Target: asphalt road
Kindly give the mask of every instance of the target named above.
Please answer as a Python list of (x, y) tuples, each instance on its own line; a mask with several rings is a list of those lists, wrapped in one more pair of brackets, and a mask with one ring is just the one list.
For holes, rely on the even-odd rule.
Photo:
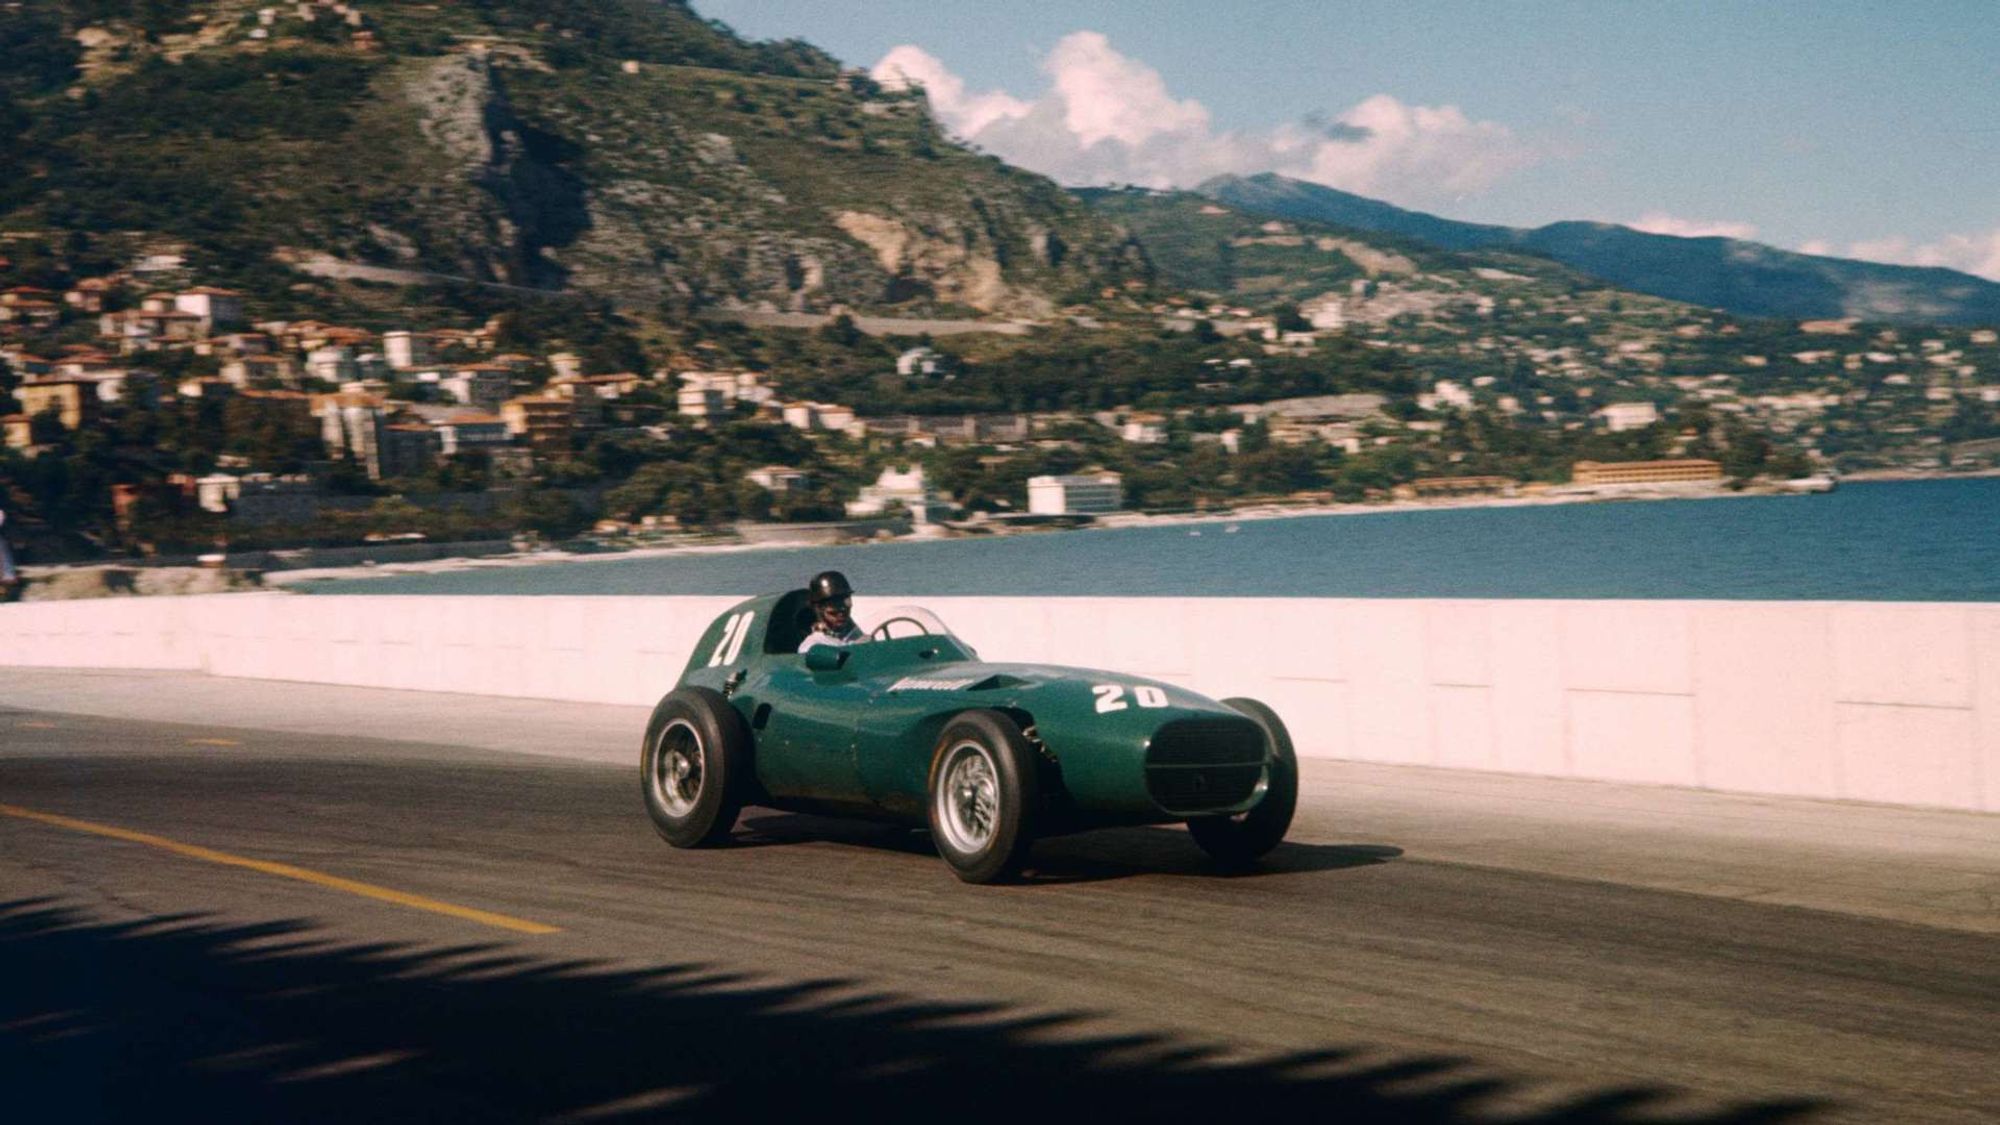
[[(431, 744), (0, 709), (0, 1119), (25, 1121), (766, 1120), (800, 1115), (936, 1122), (1091, 1116), (1171, 1121), (1255, 1118), (1349, 1122), (1994, 1122), (2000, 1093), (2000, 939), (1976, 924), (1933, 925), (1492, 864), (1415, 838), (1343, 835), (1367, 811), (1314, 795), (1298, 837), (1253, 876), (1220, 877), (1179, 830), (1138, 829), (1043, 842), (1024, 884), (976, 889), (953, 880), (920, 834), (750, 810), (731, 848), (673, 852), (653, 834), (638, 802), (636, 768), (457, 747), (441, 726)], [(1611, 830), (1552, 817), (1554, 854), (1613, 846)]]

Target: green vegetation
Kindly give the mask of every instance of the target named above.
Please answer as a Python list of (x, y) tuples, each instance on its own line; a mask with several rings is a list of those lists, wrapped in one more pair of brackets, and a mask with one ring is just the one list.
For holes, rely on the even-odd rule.
[[(896, 355), (919, 340), (857, 336), (848, 341), (827, 332), (753, 331), (725, 322), (703, 322), (697, 339), (713, 347), (720, 361), (775, 373), (784, 391), (796, 398), (855, 403), (863, 415), (1076, 411), (1202, 407), (1307, 395), (1370, 391), (1408, 396), (1418, 389), (1416, 369), (1401, 355), (1334, 338), (1309, 355), (1267, 358), (1250, 342), (1202, 341), (1192, 335), (1149, 326), (1126, 331), (1055, 328), (1026, 337), (956, 337), (929, 343), (945, 360), (950, 376), (899, 376), (894, 372)], [(1251, 362), (1249, 367), (1229, 367), (1232, 360)]]

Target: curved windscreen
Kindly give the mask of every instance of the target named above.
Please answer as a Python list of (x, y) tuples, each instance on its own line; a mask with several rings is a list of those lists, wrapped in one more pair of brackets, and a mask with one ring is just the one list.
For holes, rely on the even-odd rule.
[(929, 610), (921, 607), (904, 605), (887, 608), (874, 615), (866, 630), (873, 640), (891, 640), (926, 635), (947, 637), (968, 654), (976, 657), (971, 646), (951, 632), (938, 616)]

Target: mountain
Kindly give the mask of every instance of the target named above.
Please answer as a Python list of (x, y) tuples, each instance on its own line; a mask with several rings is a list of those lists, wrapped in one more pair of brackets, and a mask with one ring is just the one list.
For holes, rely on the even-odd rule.
[(1009, 314), (1041, 314), (1072, 295), (1147, 273), (1144, 257), (1122, 233), (1049, 181), (953, 144), (934, 123), (920, 94), (888, 92), (803, 42), (748, 43), (678, 0), (437, 0), (427, 4), (207, 0), (44, 0), (0, 6), (0, 233), (50, 235), (74, 254), (112, 258), (165, 247), (183, 252), (208, 276), (278, 291), (301, 270), (394, 280), (441, 276), (594, 294), (634, 306), (770, 305), (781, 309), (882, 308)]
[(1219, 177), (1195, 190), (1230, 206), (1287, 219), (1312, 221), (1396, 235), (1453, 250), (1510, 249), (1543, 255), (1618, 287), (1749, 316), (1797, 319), (1852, 317), (1875, 321), (1974, 324), (2000, 324), (2000, 284), (1948, 269), (1897, 266), (1796, 253), (1753, 242), (1718, 237), (1688, 238), (1648, 233), (1604, 223), (1560, 222), (1531, 230), (1467, 223), (1411, 211), (1330, 188), (1271, 174), (1248, 177)]
[(1457, 303), (1481, 294), (1550, 302), (1585, 289), (1607, 289), (1603, 284), (1546, 257), (1506, 245), (1451, 251), (1419, 238), (1305, 219), (1276, 220), (1269, 212), (1228, 206), (1196, 193), (1132, 188), (1073, 189), (1097, 212), (1117, 222), (1145, 248), (1161, 282), (1259, 308), (1279, 303), (1308, 303), (1335, 294), (1386, 290), (1424, 291)]

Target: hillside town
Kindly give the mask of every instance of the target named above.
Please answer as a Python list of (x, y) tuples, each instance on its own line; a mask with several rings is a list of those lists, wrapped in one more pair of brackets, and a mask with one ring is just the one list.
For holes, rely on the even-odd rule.
[[(1505, 297), (1451, 293), (1435, 277), (1369, 281), (1275, 313), (1227, 303), (1109, 301), (1080, 330), (1111, 334), (1151, 321), (1164, 338), (1210, 345), (1185, 390), (1097, 409), (889, 412), (865, 394), (845, 403), (792, 395), (809, 373), (735, 363), (729, 336), (663, 354), (650, 371), (598, 371), (574, 350), (508, 350), (503, 315), (471, 327), (367, 328), (315, 319), (264, 319), (252, 294), (201, 283), (170, 254), (55, 289), (16, 284), (0, 292), (0, 372), (6, 457), (22, 467), (142, 435), (166, 443), (144, 419), (177, 418), (175, 464), (127, 460), (97, 499), (50, 491), (24, 471), (9, 487), (17, 538), (41, 526), (81, 534), (105, 552), (174, 553), (213, 544), (543, 534), (624, 538), (732, 531), (765, 522), (856, 523), (844, 533), (1035, 526), (1051, 518), (1100, 518), (1124, 511), (1273, 506), (1741, 484), (1753, 479), (1823, 481), (1832, 467), (1932, 471), (2000, 464), (2000, 435), (1989, 432), (2000, 392), (1995, 332), (1981, 329), (1898, 330), (1833, 319), (1772, 328), (1673, 305), (1670, 317), (1593, 314), (1587, 298), (1547, 301), (1511, 317)], [(1400, 375), (1382, 387), (1239, 401), (1256, 379), (1304, 363), (1337, 340), (1392, 356)], [(983, 364), (942, 343), (908, 338), (881, 347), (880, 385), (945, 388)], [(1493, 440), (1498, 426), (1531, 427), (1574, 455), (1554, 466)], [(108, 529), (44, 509), (52, 501), (108, 512)]]

